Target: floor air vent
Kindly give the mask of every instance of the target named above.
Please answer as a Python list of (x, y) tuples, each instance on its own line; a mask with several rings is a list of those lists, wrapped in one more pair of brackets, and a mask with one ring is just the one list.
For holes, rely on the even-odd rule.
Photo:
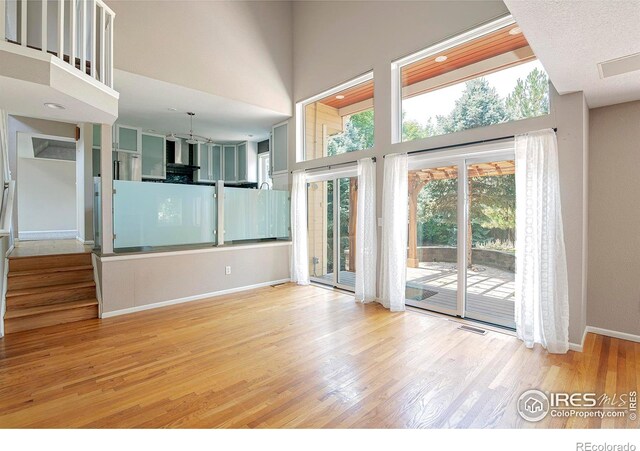
[(487, 331), (482, 329), (466, 325), (461, 325), (458, 329), (474, 333), (481, 335), (486, 335)]

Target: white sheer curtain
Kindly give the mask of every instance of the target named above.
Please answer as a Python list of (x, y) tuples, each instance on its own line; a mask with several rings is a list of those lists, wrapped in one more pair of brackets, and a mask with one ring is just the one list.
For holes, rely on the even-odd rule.
[(392, 311), (405, 311), (405, 289), (406, 277), (408, 202), (408, 167), (406, 154), (390, 154), (384, 160), (383, 203), (382, 219), (383, 217), (380, 286), (381, 303)]
[(516, 253), (516, 329), (518, 337), (529, 347), (539, 343), (552, 353), (566, 353), (568, 349), (568, 328), (569, 316), (567, 271), (560, 196), (557, 141), (554, 130), (543, 130), (516, 137), (516, 228), (517, 232)]
[(366, 158), (358, 161), (357, 213), (356, 220), (356, 238), (355, 261), (356, 265), (355, 298), (363, 302), (370, 302), (376, 300), (377, 240), (376, 197), (376, 165), (372, 158)]
[(295, 171), (293, 177), (291, 199), (291, 221), (292, 243), (291, 270), (291, 281), (303, 285), (309, 285), (309, 271), (307, 233), (307, 195), (306, 190), (307, 180), (305, 171)]

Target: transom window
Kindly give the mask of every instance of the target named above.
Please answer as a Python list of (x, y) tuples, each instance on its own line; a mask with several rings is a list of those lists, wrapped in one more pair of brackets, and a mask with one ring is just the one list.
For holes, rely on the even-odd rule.
[(303, 160), (309, 160), (372, 148), (374, 143), (374, 84), (372, 74), (368, 74), (328, 91), (299, 105), (299, 112), (303, 117)]
[(397, 122), (400, 126), (394, 141), (408, 141), (542, 115), (549, 113), (549, 87), (547, 74), (533, 52), (521, 30), (510, 16), (463, 34), (398, 61), (393, 64), (400, 94)]

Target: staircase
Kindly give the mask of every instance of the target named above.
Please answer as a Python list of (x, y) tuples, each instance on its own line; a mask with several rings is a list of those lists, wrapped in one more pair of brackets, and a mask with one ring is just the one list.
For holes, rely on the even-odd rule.
[(98, 305), (91, 258), (91, 253), (76, 253), (23, 257), (10, 257), (7, 284), (5, 323), (5, 332), (10, 333), (98, 317)]

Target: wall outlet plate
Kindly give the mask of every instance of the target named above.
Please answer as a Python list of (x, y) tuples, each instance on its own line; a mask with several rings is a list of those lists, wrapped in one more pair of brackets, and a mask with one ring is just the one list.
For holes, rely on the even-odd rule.
[(231, 266), (226, 266), (225, 269), (225, 275), (230, 275), (231, 273)]

